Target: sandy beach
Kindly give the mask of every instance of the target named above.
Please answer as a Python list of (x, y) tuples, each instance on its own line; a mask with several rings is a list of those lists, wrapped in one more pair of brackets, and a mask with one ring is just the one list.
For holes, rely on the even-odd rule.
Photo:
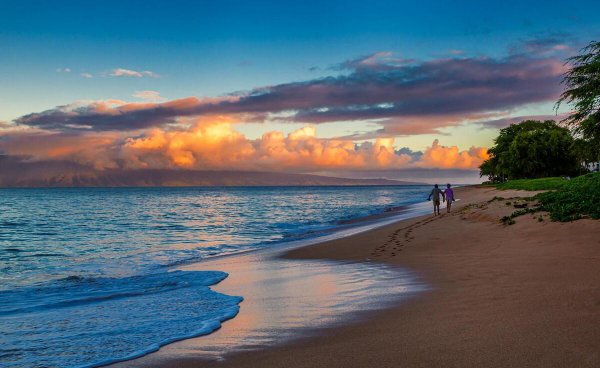
[(450, 214), (422, 216), (352, 236), (290, 251), (284, 256), (294, 259), (373, 260), (390, 263), (416, 272), (431, 288), (391, 308), (375, 313), (365, 320), (320, 332), (317, 337), (306, 338), (271, 348), (234, 354), (221, 361), (208, 361), (185, 357), (164, 362), (142, 357), (143, 366), (184, 367), (598, 367), (600, 363), (600, 222), (585, 219), (570, 223), (551, 222), (545, 214), (541, 222), (538, 214), (518, 217), (515, 225), (502, 225), (498, 219), (513, 212), (514, 197), (532, 196), (532, 192), (500, 191), (487, 187), (466, 187), (455, 190), (460, 200)]

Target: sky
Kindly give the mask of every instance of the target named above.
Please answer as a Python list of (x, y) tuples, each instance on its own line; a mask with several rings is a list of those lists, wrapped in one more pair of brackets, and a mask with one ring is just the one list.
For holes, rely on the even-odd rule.
[(0, 153), (25, 162), (59, 160), (97, 168), (123, 170), (142, 168), (219, 169), (310, 172), (359, 177), (415, 178), (416, 174), (473, 179), (499, 129), (528, 118), (559, 120), (569, 107), (555, 113), (553, 106), (562, 89), (560, 82), (567, 58), (600, 35), (600, 21), (592, 1), (506, 1), (495, 3), (476, 1), (291, 1), (58, 1), (0, 1)]

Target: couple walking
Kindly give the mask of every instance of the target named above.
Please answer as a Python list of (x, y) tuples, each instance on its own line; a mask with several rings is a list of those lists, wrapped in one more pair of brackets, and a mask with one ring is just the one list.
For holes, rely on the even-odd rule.
[(453, 191), (450, 184), (447, 184), (447, 188), (444, 190), (439, 189), (438, 185), (436, 183), (427, 200), (431, 200), (433, 196), (434, 215), (440, 215), (440, 195), (443, 201), (447, 202), (447, 212), (449, 213), (451, 209), (451, 205), (455, 200)]

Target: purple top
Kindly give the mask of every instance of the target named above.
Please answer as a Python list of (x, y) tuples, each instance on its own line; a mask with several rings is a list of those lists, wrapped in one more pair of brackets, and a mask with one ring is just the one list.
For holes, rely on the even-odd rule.
[(449, 202), (454, 200), (454, 196), (453, 191), (451, 188), (447, 188), (444, 192), (446, 200), (446, 201), (450, 201)]

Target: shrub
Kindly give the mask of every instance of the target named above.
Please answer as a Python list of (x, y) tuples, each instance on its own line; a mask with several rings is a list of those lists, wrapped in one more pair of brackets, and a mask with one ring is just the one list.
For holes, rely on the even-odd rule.
[(549, 212), (552, 220), (557, 221), (572, 221), (587, 216), (594, 219), (600, 219), (600, 173), (591, 173), (568, 181), (557, 190), (538, 194), (536, 197), (540, 202), (542, 210)]

